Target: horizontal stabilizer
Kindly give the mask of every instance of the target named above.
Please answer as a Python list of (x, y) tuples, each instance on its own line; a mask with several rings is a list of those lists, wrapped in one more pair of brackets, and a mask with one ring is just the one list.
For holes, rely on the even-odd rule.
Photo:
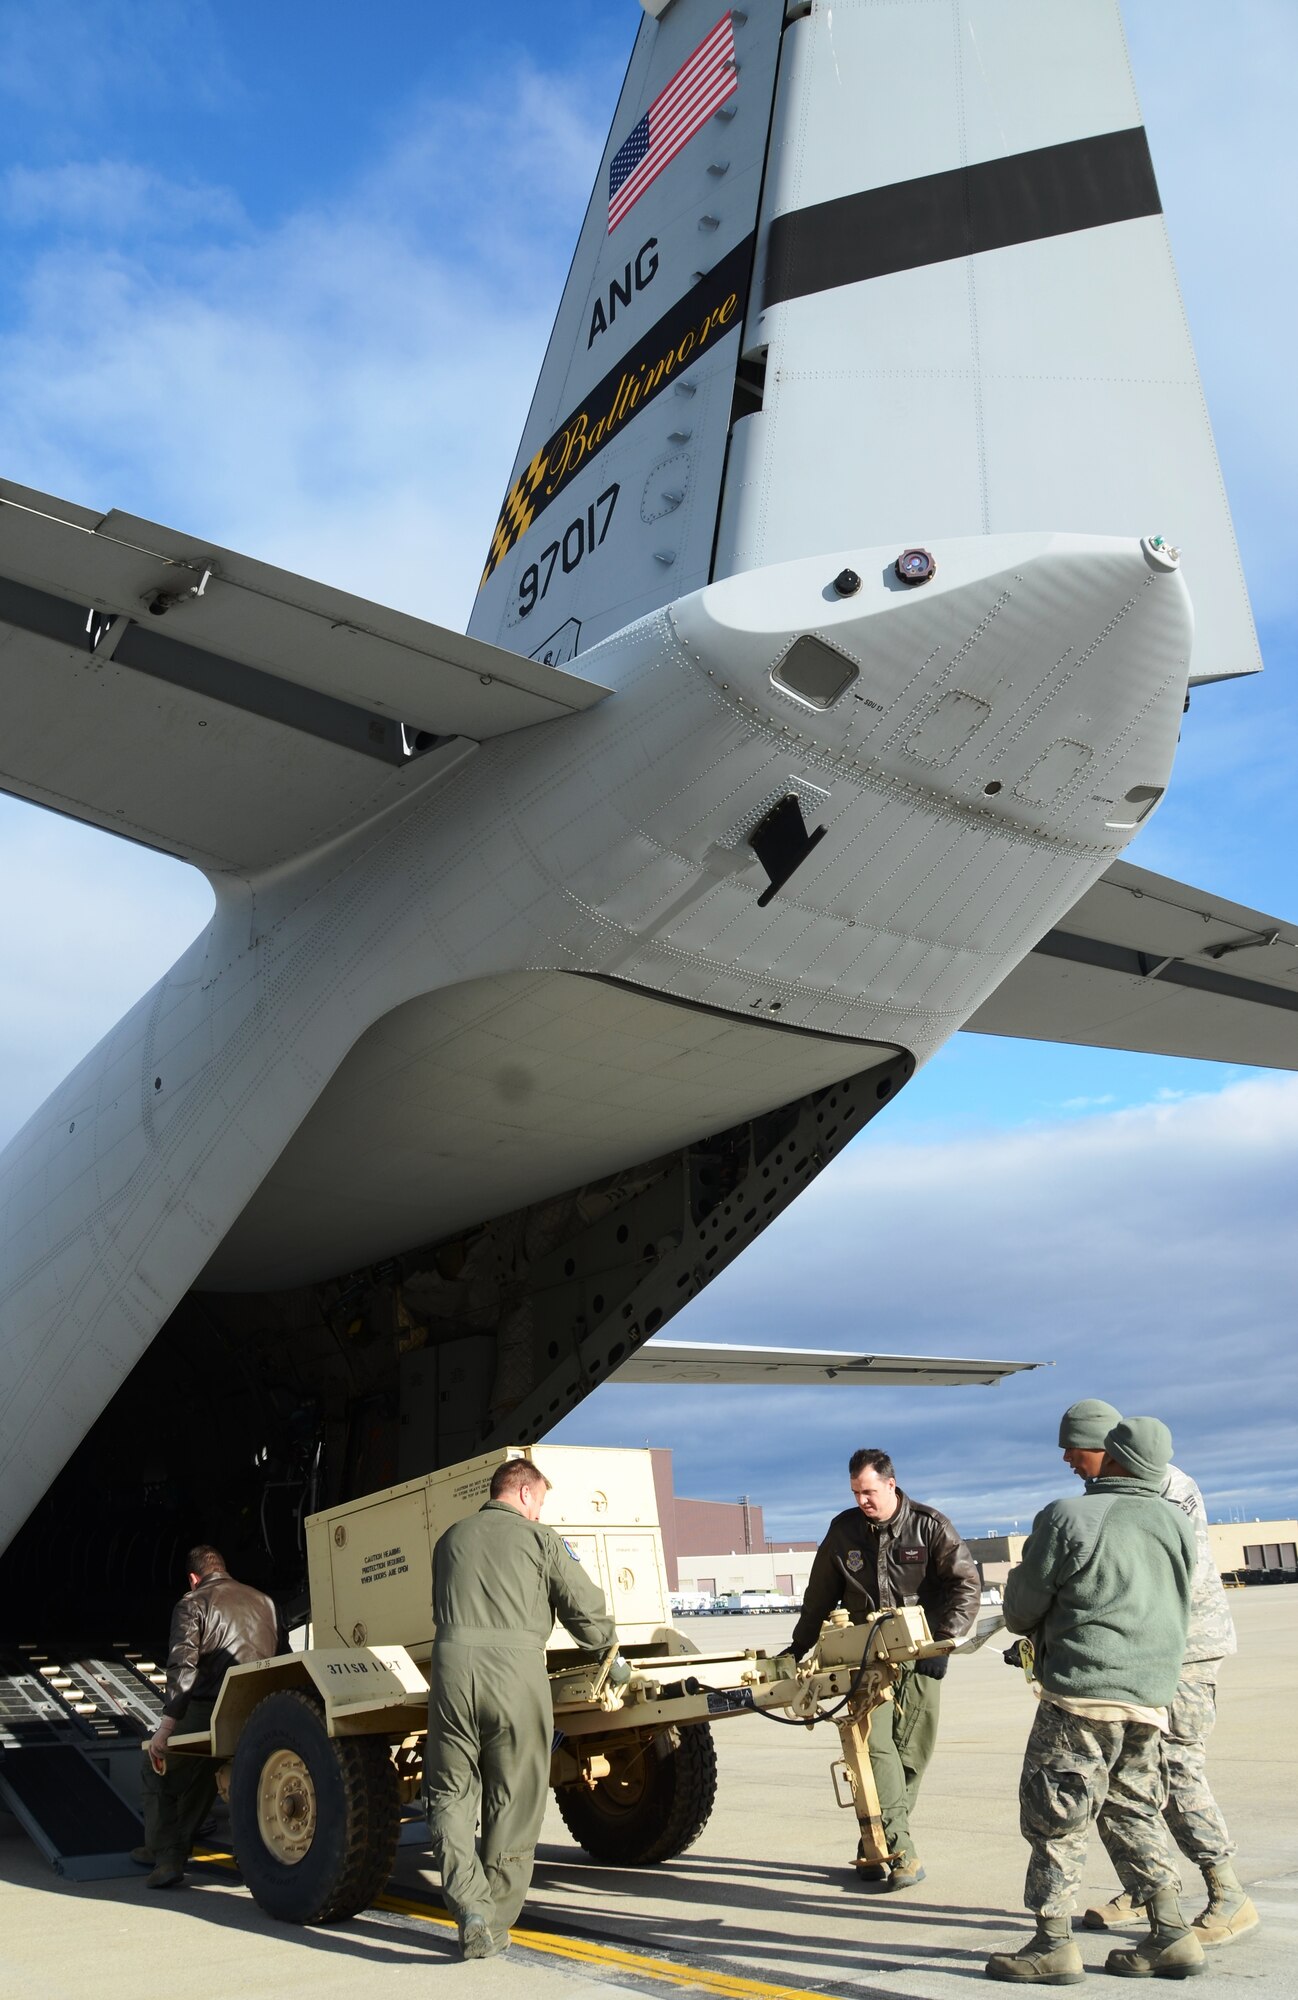
[(1298, 1068), (1298, 927), (1123, 862), (1117, 862), (964, 1025), (972, 1032), (1294, 1070)]
[(169, 851), (210, 870), (247, 870), (285, 859), (364, 820), (429, 775), (421, 756), (454, 738), (479, 740), (585, 709), (607, 691), (568, 673), (119, 512), (102, 515), (0, 480), (0, 789)]
[(663, 1340), (657, 1338), (634, 1354), (608, 1379), (625, 1384), (690, 1384), (812, 1386), (816, 1385), (902, 1387), (994, 1384), (1004, 1377), (1040, 1366), (1031, 1362), (878, 1354)]

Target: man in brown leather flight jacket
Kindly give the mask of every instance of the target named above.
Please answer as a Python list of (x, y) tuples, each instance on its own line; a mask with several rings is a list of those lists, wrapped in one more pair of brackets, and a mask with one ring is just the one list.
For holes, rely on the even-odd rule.
[[(834, 1518), (815, 1556), (790, 1650), (799, 1658), (812, 1647), (829, 1612), (843, 1604), (855, 1624), (880, 1608), (918, 1604), (924, 1609), (933, 1638), (960, 1638), (972, 1626), (980, 1603), (980, 1576), (971, 1554), (948, 1518), (934, 1508), (909, 1498), (897, 1486), (892, 1460), (882, 1450), (855, 1451), (848, 1464), (855, 1505)], [(903, 1667), (893, 1701), (874, 1712), (869, 1752), (892, 1858), (890, 1868), (866, 1863), (858, 1849), (857, 1870), (862, 1879), (896, 1891), (925, 1879), (908, 1824), (920, 1783), (935, 1748), (940, 1708), (940, 1682), (949, 1662), (942, 1656)]]
[(216, 1798), (216, 1761), (177, 1753), (168, 1760), (165, 1747), (173, 1732), (196, 1732), (207, 1728), (227, 1667), (271, 1657), (281, 1650), (279, 1620), (272, 1599), (229, 1576), (222, 1555), (208, 1544), (190, 1549), (187, 1559), (190, 1590), (176, 1605), (171, 1622), (163, 1717), (155, 1735), (141, 1746), (147, 1757), (142, 1786), (146, 1843), (131, 1858), (153, 1868), (146, 1886), (156, 1889), (179, 1887), (197, 1831)]

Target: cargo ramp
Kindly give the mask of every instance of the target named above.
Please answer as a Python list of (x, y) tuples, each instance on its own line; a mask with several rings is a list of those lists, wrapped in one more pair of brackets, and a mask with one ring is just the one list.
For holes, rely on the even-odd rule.
[(65, 1650), (45, 1652), (32, 1643), (0, 1652), (0, 1809), (10, 1811), (54, 1869), (68, 1880), (81, 1881), (135, 1874), (129, 1852), (144, 1839), (140, 1809), (141, 1743), (154, 1732), (161, 1714), (161, 1670), (155, 1661), (123, 1644), (85, 1657)]

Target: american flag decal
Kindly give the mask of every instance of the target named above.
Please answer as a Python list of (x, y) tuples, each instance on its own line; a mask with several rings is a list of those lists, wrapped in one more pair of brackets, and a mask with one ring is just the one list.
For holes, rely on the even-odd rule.
[(614, 156), (609, 169), (609, 209), (608, 232), (612, 232), (669, 162), (738, 87), (731, 14), (729, 10), (660, 93)]

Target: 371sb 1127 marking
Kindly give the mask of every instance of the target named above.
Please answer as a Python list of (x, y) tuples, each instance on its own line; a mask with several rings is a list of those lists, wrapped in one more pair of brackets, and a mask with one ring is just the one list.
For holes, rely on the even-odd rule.
[(568, 524), (562, 535), (545, 548), (536, 561), (524, 570), (519, 581), (518, 617), (525, 617), (547, 593), (557, 564), (561, 562), (563, 572), (568, 575), (577, 568), (584, 556), (599, 546), (606, 537), (620, 489), (616, 481), (598, 495), (585, 511)]

